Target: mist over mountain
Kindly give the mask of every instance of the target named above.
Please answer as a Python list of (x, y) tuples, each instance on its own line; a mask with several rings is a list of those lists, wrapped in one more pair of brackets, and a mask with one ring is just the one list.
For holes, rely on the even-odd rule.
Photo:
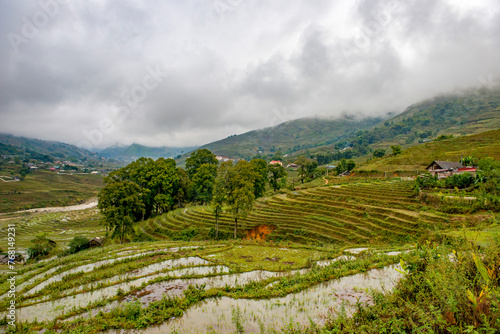
[[(345, 114), (371, 118), (385, 117), (388, 111), (400, 112), (413, 103), (466, 87), (490, 87), (498, 83), (500, 75), (500, 2), (493, 0), (461, 1), (440, 0), (428, 1), (343, 0), (331, 2), (283, 1), (260, 3), (232, 1), (221, 7), (219, 0), (195, 3), (182, 1), (100, 1), (96, 3), (78, 0), (74, 1), (51, 1), (50, 13), (40, 2), (0, 1), (0, 55), (2, 70), (0, 78), (0, 131), (14, 135), (66, 142), (89, 150), (100, 149), (116, 144), (127, 146), (135, 144), (151, 147), (194, 147), (236, 134), (274, 126), (294, 119), (319, 116), (338, 118)], [(33, 20), (38, 17), (48, 17), (42, 26)]]

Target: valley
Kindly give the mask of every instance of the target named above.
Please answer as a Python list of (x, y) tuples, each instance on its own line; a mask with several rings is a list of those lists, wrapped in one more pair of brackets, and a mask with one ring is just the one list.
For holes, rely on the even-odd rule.
[[(498, 328), (499, 320), (500, 202), (498, 182), (500, 151), (496, 94), (489, 95), (484, 112), (467, 119), (452, 103), (457, 97), (444, 97), (409, 107), (404, 114), (387, 120), (343, 121), (300, 120), (279, 125), (272, 136), (265, 128), (256, 138), (275, 141), (274, 148), (253, 140), (254, 132), (207, 145), (224, 154), (248, 160), (218, 156), (204, 147), (175, 160), (167, 157), (142, 157), (122, 166), (136, 154), (162, 155), (168, 147), (152, 150), (135, 144), (130, 151), (108, 150), (109, 158), (62, 146), (65, 150), (40, 157), (31, 150), (18, 150), (14, 136), (3, 144), (0, 214), (0, 236), (8, 242), (1, 248), (4, 263), (0, 267), (0, 329), (10, 333), (305, 333), (377, 333), (391, 330), (410, 331), (420, 327), (436, 332), (461, 332), (473, 325), (481, 333), (487, 328)], [(425, 168), (434, 160), (467, 162), (474, 171), (445, 177), (430, 177)], [(439, 109), (453, 114), (440, 131), (426, 129)], [(22, 139), (24, 144), (44, 148), (44, 142)], [(15, 325), (10, 322), (12, 300), (15, 304)], [(434, 139), (417, 142), (426, 133), (432, 133)], [(408, 132), (403, 127), (413, 122), (418, 125)], [(13, 263), (9, 260), (11, 248), (17, 254)], [(246, 145), (237, 144), (244, 136)]]

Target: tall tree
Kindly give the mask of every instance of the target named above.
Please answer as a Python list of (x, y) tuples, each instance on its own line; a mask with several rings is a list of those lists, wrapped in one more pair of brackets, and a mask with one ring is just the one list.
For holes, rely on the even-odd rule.
[(241, 160), (238, 163), (228, 170), (227, 189), (227, 204), (235, 222), (234, 229), (234, 238), (237, 238), (238, 221), (246, 218), (253, 206), (253, 202), (255, 198), (254, 193), (254, 183), (257, 176), (256, 173), (249, 162)]
[(186, 160), (186, 168), (188, 175), (192, 178), (196, 173), (198, 169), (204, 164), (208, 164), (218, 166), (218, 161), (213, 153), (207, 149), (199, 149), (191, 153), (190, 156)]
[(177, 167), (176, 171), (177, 169), (178, 183), (174, 186), (176, 186), (174, 193), (174, 200), (177, 204), (177, 207), (180, 208), (187, 202), (188, 202), (188, 197), (190, 185), (191, 182), (187, 173), (183, 168)]
[(217, 171), (217, 175), (214, 182), (214, 185), (212, 201), (212, 208), (214, 213), (215, 219), (215, 239), (218, 239), (219, 225), (219, 219), (223, 211), (223, 207), (227, 200), (227, 196), (228, 176), (228, 171), (232, 166), (232, 161), (222, 162)]
[(304, 178), (305, 180), (306, 176), (310, 174), (312, 168), (312, 172), (317, 167), (317, 163), (315, 164), (312, 162), (316, 162), (311, 159), (310, 159), (303, 155), (302, 155), (298, 157), (298, 159), (294, 162), (298, 165), (299, 169), (299, 177), (301, 181), (301, 183), (304, 183)]
[(268, 184), (268, 173), (267, 162), (262, 159), (254, 159), (250, 161), (250, 162), (255, 172), (254, 191), (254, 198), (258, 198), (264, 195), (267, 182)]
[(287, 174), (284, 167), (282, 165), (276, 164), (269, 164), (268, 166), (269, 178), (269, 182), (275, 193), (280, 189), (282, 184), (283, 184), (283, 178), (286, 178)]
[(110, 184), (114, 182), (131, 182), (137, 185), (140, 190), (140, 199), (144, 206), (143, 215), (140, 219), (146, 219), (155, 214), (159, 214), (170, 210), (175, 202), (179, 197), (176, 191), (182, 190), (179, 186), (180, 179), (178, 170), (176, 166), (175, 160), (160, 158), (156, 161), (148, 158), (141, 158), (118, 170), (114, 171), (105, 179), (105, 183)]
[(129, 181), (111, 181), (104, 187), (98, 195), (98, 207), (104, 215), (109, 226), (114, 229), (113, 237), (119, 236), (121, 244), (123, 243), (125, 234), (132, 231), (133, 222), (138, 221), (144, 214), (145, 207), (141, 197), (141, 189), (136, 183)]
[(391, 146), (392, 152), (392, 154), (395, 156), (399, 154), (401, 154), (402, 150), (400, 145), (393, 145)]
[(342, 159), (338, 164), (335, 169), (336, 173), (339, 174), (340, 174), (347, 171), (348, 172), (349, 172), (355, 168), (355, 164), (353, 160), (351, 158), (350, 160)]
[(202, 164), (197, 170), (197, 172), (193, 175), (192, 180), (192, 187), (194, 196), (193, 200), (201, 202), (203, 204), (208, 203), (212, 200), (212, 196), (214, 188), (214, 184), (217, 173), (217, 166), (209, 164)]
[(169, 210), (170, 210), (175, 202), (175, 192), (178, 188), (179, 178), (177, 171), (175, 160), (170, 159), (158, 158), (153, 164), (150, 169), (151, 174), (147, 175), (148, 182), (146, 188), (150, 190), (152, 197), (154, 210), (156, 214), (160, 214)]

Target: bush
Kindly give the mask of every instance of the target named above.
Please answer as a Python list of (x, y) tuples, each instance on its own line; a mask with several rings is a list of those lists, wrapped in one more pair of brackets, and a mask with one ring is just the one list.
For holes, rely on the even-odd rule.
[(77, 253), (77, 252), (81, 251), (90, 247), (89, 241), (90, 240), (85, 237), (80, 236), (76, 236), (70, 241), (69, 246), (69, 251), (68, 249), (69, 254)]
[(198, 234), (198, 230), (196, 228), (192, 227), (191, 227), (180, 231), (174, 234), (172, 238), (174, 240), (190, 241)]
[(31, 246), (27, 248), (27, 252), (30, 258), (37, 260), (42, 257), (49, 255), (56, 247), (56, 242), (48, 239), (43, 235), (42, 236), (38, 236), (31, 240)]
[(453, 188), (456, 187), (460, 189), (468, 188), (474, 185), (475, 181), (475, 177), (470, 173), (461, 173), (459, 174), (455, 174), (441, 181), (442, 182), (443, 182), (445, 187), (449, 188)]

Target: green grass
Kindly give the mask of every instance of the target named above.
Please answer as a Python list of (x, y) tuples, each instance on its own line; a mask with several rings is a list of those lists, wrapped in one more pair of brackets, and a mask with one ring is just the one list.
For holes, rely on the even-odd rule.
[(318, 260), (328, 255), (328, 252), (320, 251), (313, 249), (295, 248), (291, 249), (287, 248), (272, 247), (264, 245), (237, 245), (229, 250), (215, 254), (207, 259), (216, 261), (224, 264), (230, 267), (236, 268), (240, 271), (248, 271), (260, 269), (262, 270), (277, 271), (296, 269), (306, 267), (313, 260)]
[(389, 156), (371, 160), (355, 169), (361, 171), (378, 171), (382, 172), (407, 171), (424, 171), (427, 166), (434, 160), (459, 161), (462, 156), (473, 156), (477, 158), (491, 157), (496, 159), (500, 159), (500, 129), (487, 132), (440, 141), (435, 141), (418, 145), (407, 149), (397, 156)]
[(475, 228), (464, 228), (460, 230), (454, 230), (445, 234), (455, 237), (462, 237), (466, 239), (470, 240), (484, 247), (488, 246), (494, 242), (495, 238), (500, 239), (500, 225), (496, 224), (491, 226)]

